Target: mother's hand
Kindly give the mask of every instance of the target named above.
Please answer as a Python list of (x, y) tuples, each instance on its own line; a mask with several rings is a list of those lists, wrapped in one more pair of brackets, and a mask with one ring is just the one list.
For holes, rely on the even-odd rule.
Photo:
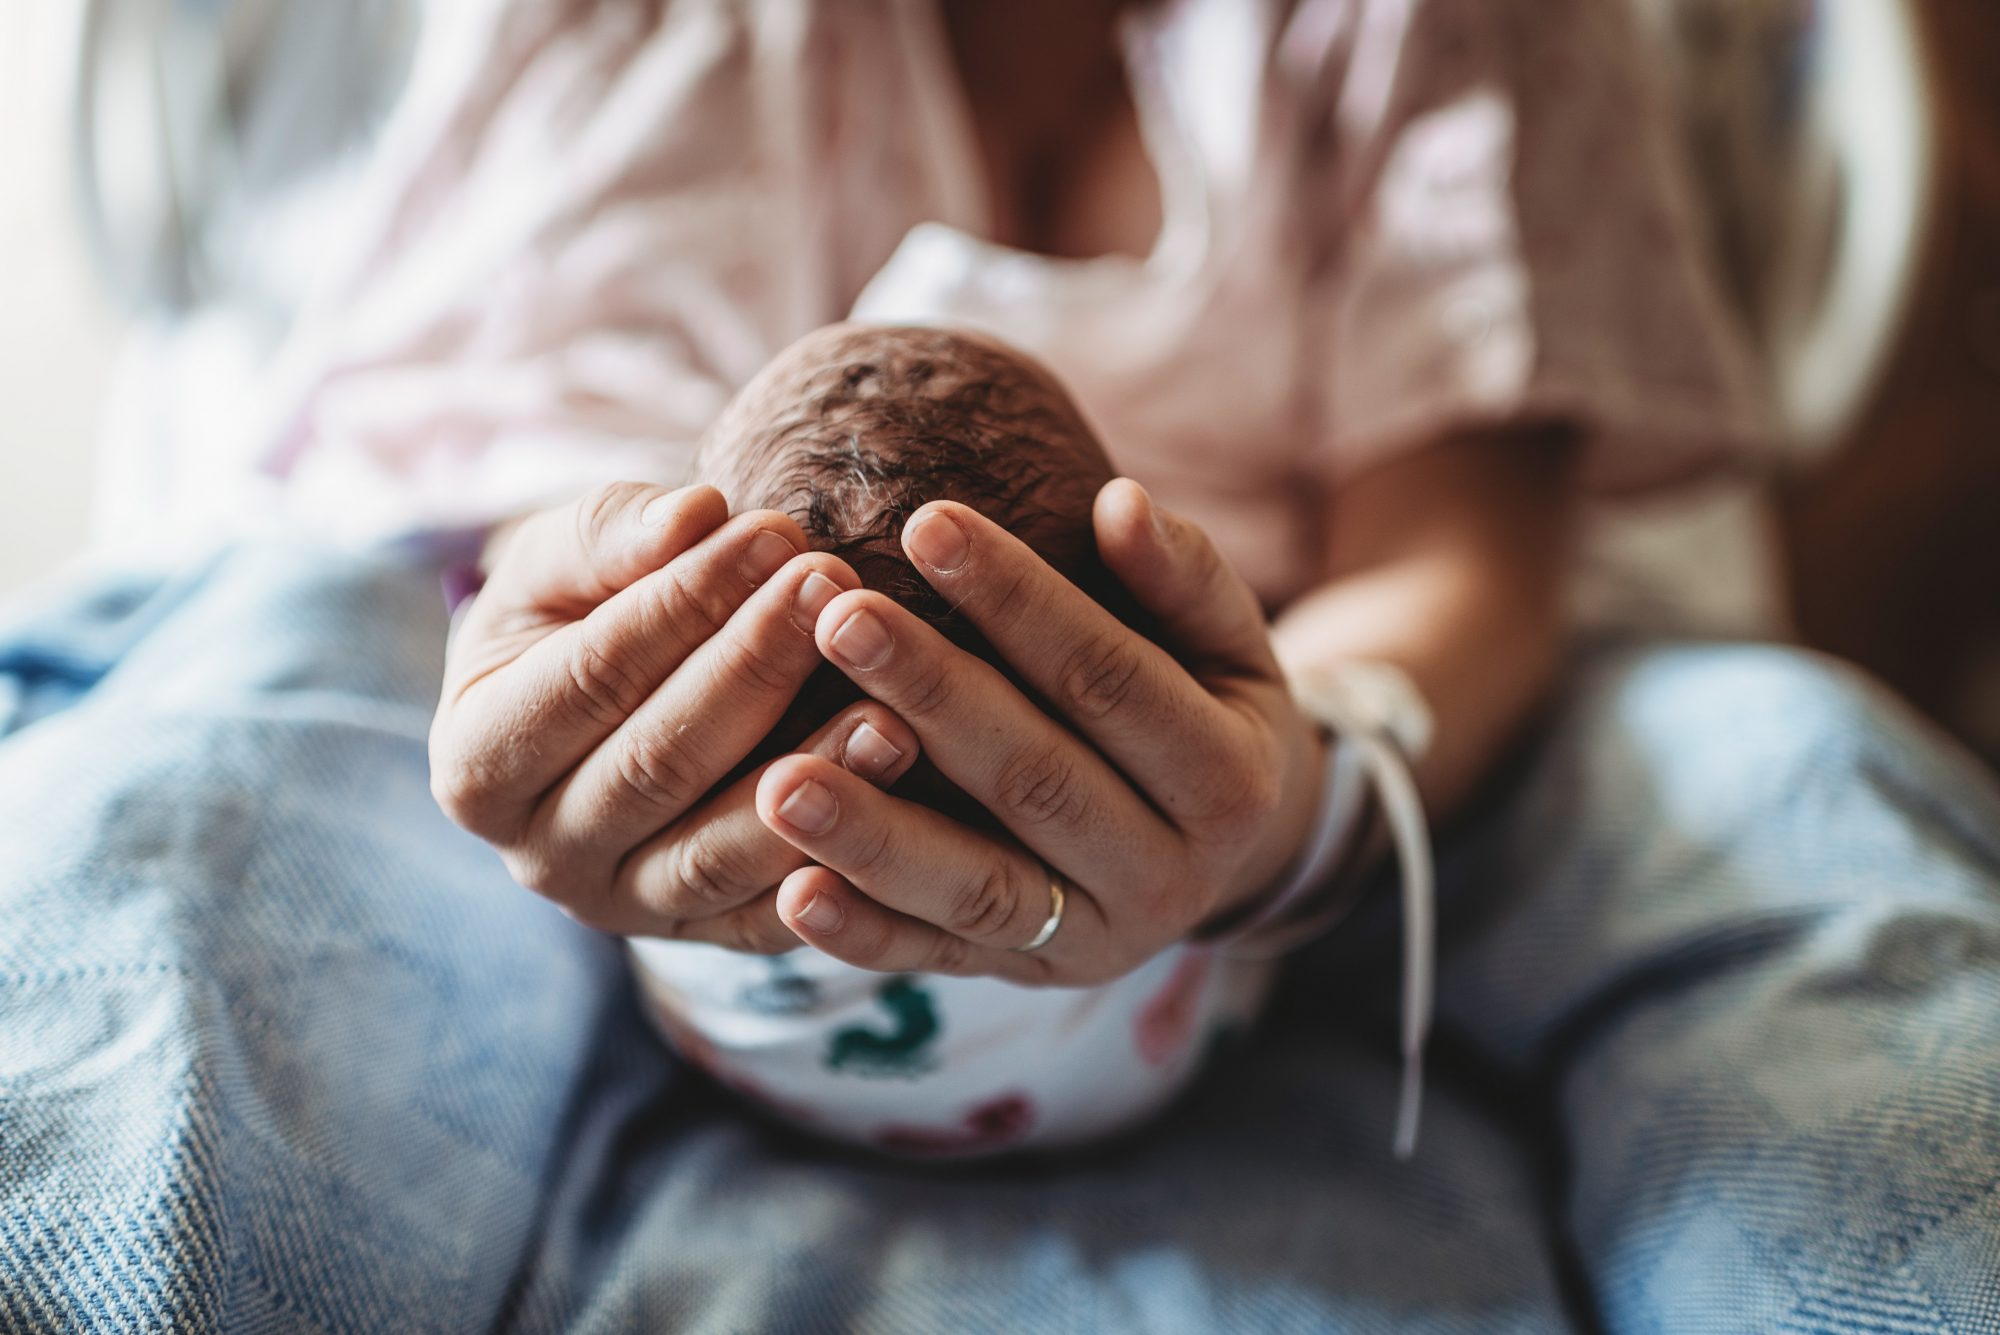
[[(816, 621), (819, 649), (863, 690), (907, 721), (940, 772), (995, 815), (1014, 840), (989, 836), (873, 788), (818, 757), (786, 757), (767, 768), (756, 795), (763, 820), (815, 863), (792, 873), (779, 888), (778, 909), (802, 940), (863, 968), (996, 975), (1017, 981), (1085, 985), (1121, 975), (1216, 916), (1246, 904), (1276, 879), (1300, 845), (1317, 799), (1322, 742), (1289, 699), (1256, 598), (1193, 523), (1157, 510), (1138, 485), (1119, 479), (1099, 493), (1094, 518), (1101, 558), (1162, 626), (1174, 654), (1132, 631), (995, 524), (962, 505), (939, 501), (916, 512), (904, 529), (903, 546), (917, 568), (1075, 730), (1054, 720), (997, 671), (879, 593), (855, 590), (832, 599)], [(1042, 950), (1021, 954), (1050, 913), (1050, 867), (1073, 886), (1061, 928)]]
[[(754, 811), (757, 772), (710, 794), (777, 722), (821, 660), (810, 633), (821, 610), (860, 580), (843, 561), (811, 552), (793, 520), (772, 510), (730, 516), (717, 490), (618, 484), (528, 519), (515, 531), (455, 636), (430, 741), (433, 792), (450, 818), (499, 848), (511, 874), (588, 924), (617, 932), (707, 941), (743, 950), (780, 951), (799, 945), (774, 912), (774, 887), (808, 858), (764, 827)], [(805, 743), (801, 751), (862, 784), (890, 782), (915, 761), (916, 740), (887, 707), (865, 701), (839, 714)]]

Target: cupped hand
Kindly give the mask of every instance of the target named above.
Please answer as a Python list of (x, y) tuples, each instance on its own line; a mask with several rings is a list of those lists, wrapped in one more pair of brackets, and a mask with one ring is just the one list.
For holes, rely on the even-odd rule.
[[(763, 825), (754, 808), (759, 770), (716, 790), (775, 725), (821, 660), (811, 632), (826, 605), (861, 583), (845, 562), (811, 551), (794, 521), (772, 510), (731, 516), (713, 487), (661, 488), (621, 483), (525, 520), (509, 539), (454, 638), (430, 743), (433, 793), (449, 817), (498, 848), (512, 876), (588, 924), (615, 932), (705, 941), (747, 951), (778, 952), (800, 944), (774, 912), (775, 887), (809, 857)], [(801, 754), (865, 786), (890, 783), (916, 760), (917, 740), (888, 707), (865, 701), (839, 713), (803, 743)]]
[[(778, 911), (801, 939), (836, 957), (870, 969), (991, 975), (1029, 983), (1087, 985), (1120, 976), (1195, 929), (1253, 903), (1296, 855), (1317, 802), (1324, 743), (1290, 700), (1257, 599), (1195, 524), (1157, 509), (1137, 484), (1117, 479), (1099, 493), (1093, 518), (1101, 558), (1159, 624), (1172, 652), (1127, 627), (1001, 528), (959, 503), (935, 502), (912, 515), (901, 541), (915, 568), (976, 626), (1059, 721), (1005, 677), (878, 592), (849, 590), (830, 600), (815, 622), (818, 648), (867, 694), (908, 722), (934, 766), (1005, 826), (1006, 837), (979, 831), (876, 788), (820, 756), (789, 756), (767, 767), (756, 789), (757, 810), (767, 826), (812, 860), (780, 885)], [(1050, 916), (1052, 869), (1070, 885), (1062, 926), (1041, 950), (1021, 953)]]

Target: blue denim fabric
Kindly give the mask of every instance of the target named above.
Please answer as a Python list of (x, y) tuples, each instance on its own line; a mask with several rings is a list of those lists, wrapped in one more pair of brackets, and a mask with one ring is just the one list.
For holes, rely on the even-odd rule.
[(1413, 1165), (1392, 1161), (1394, 916), (1387, 903), (1294, 961), (1270, 1023), (1152, 1131), (1068, 1160), (932, 1173), (863, 1160), (765, 1128), (664, 1055), (638, 1018), (617, 951), (509, 884), (494, 855), (444, 822), (427, 795), (423, 738), (440, 668), (443, 619), (433, 568), (258, 548), (177, 575), (76, 588), (0, 626), (0, 1282), (0, 1330), (743, 1331), (1996, 1331), (2000, 1315), (2000, 803), (1989, 780), (1854, 674), (1793, 652), (1732, 646), (1602, 647), (1577, 662), (1560, 710), (1446, 847), (1441, 1031), (1423, 1143)]

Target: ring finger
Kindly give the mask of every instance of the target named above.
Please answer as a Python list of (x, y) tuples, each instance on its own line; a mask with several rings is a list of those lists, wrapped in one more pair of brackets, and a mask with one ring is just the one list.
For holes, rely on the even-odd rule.
[[(766, 825), (815, 862), (836, 873), (879, 905), (936, 927), (975, 946), (1014, 951), (1035, 939), (1052, 912), (1051, 870), (1025, 849), (992, 839), (930, 809), (882, 792), (828, 761), (804, 755), (781, 758), (766, 769), (757, 787), (757, 812)], [(1114, 950), (1102, 911), (1080, 887), (1068, 895), (1062, 928), (1043, 950), (1049, 963), (1098, 958)]]
[(854, 887), (843, 875), (812, 863), (789, 875), (774, 894), (776, 913), (797, 939), (829, 956), (859, 968), (882, 973), (916, 972), (957, 976), (992, 977), (1024, 985), (1072, 984), (1078, 981), (1063, 977), (1055, 961), (1044, 952), (1024, 953), (994, 946), (975, 945), (925, 921), (888, 909)]

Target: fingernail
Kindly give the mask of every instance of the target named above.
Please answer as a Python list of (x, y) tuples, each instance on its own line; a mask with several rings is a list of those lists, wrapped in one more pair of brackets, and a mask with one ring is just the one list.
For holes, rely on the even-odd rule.
[(844, 922), (844, 913), (837, 902), (823, 895), (814, 895), (797, 911), (796, 918), (800, 923), (817, 935), (829, 935), (838, 931)]
[(842, 591), (835, 581), (814, 570), (802, 582), (795, 598), (793, 620), (799, 628), (810, 635), (815, 629), (818, 617), (827, 604)]
[(864, 721), (857, 726), (849, 736), (845, 749), (847, 768), (863, 777), (875, 778), (887, 773), (902, 757), (903, 753), (870, 723)]
[(740, 573), (753, 585), (761, 585), (786, 564), (798, 551), (793, 545), (781, 536), (768, 530), (760, 530), (746, 545), (739, 563)]
[(833, 795), (822, 785), (810, 779), (797, 786), (777, 808), (777, 815), (790, 826), (806, 834), (822, 834), (832, 827), (837, 814), (837, 805)]
[(926, 565), (941, 573), (950, 573), (963, 565), (969, 555), (969, 540), (965, 532), (958, 524), (942, 514), (934, 512), (923, 517), (905, 532), (904, 541), (911, 554)]
[(879, 667), (887, 660), (893, 647), (893, 638), (877, 616), (864, 610), (849, 616), (832, 635), (830, 645), (834, 652), (851, 667), (865, 671)]
[(673, 508), (673, 502), (680, 492), (676, 491), (667, 492), (655, 497), (644, 505), (640, 513), (640, 521), (644, 526), (654, 527), (664, 524)]

